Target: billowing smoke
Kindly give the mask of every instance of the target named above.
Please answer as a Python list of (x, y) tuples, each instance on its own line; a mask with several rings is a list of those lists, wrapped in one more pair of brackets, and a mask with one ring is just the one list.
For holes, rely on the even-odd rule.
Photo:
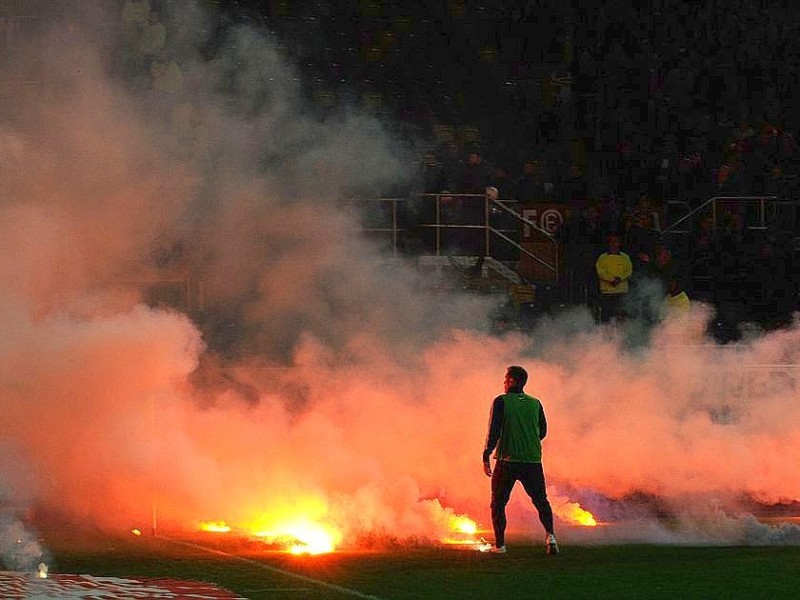
[(17, 516), (0, 512), (0, 563), (9, 569), (31, 572), (36, 571), (48, 554), (40, 544), (27, 524)]
[[(552, 431), (545, 443), (545, 466), (553, 498), (562, 504), (578, 501), (606, 521), (643, 523), (629, 539), (771, 543), (797, 543), (796, 531), (778, 532), (740, 514), (754, 505), (800, 502), (798, 371), (784, 366), (800, 362), (800, 331), (797, 326), (739, 346), (721, 349), (703, 341), (704, 308), (657, 329), (646, 346), (630, 349), (623, 333), (595, 327), (582, 310), (545, 323), (531, 335), (493, 336), (486, 332), (491, 303), (480, 298), (429, 293), (412, 266), (383, 262), (378, 248), (358, 235), (358, 214), (342, 204), (352, 190), (378, 191), (408, 177), (404, 151), (378, 120), (348, 109), (322, 120), (304, 103), (299, 74), (282, 45), (260, 30), (241, 25), (222, 31), (193, 3), (174, 8), (169, 48), (154, 72), (131, 52), (120, 16), (82, 6), (82, 19), (69, 11), (39, 16), (37, 31), (14, 38), (16, 57), (0, 75), (20, 84), (0, 100), (0, 317), (4, 334), (0, 344), (0, 478), (11, 502), (25, 502), (113, 528), (135, 527), (194, 528), (202, 520), (272, 528), (297, 517), (331, 524), (348, 539), (437, 539), (447, 534), (451, 515), (466, 514), (488, 526), (488, 484), (479, 462), (491, 398), (499, 392), (506, 365), (523, 363), (531, 372), (529, 391), (543, 399)], [(510, 526), (537, 532), (531, 509), (515, 496)], [(181, 69), (181, 82), (153, 84), (170, 57)]]

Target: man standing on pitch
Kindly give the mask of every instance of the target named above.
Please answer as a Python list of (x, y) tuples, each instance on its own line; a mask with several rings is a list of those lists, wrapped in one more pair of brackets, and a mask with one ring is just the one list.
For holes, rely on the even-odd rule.
[[(554, 534), (552, 509), (547, 497), (542, 461), (542, 450), (541, 441), (547, 434), (547, 424), (541, 401), (523, 392), (528, 376), (526, 370), (519, 366), (509, 366), (505, 375), (504, 386), (505, 393), (494, 399), (491, 411), (489, 431), (483, 454), (484, 473), (491, 478), (491, 515), (495, 538), (495, 545), (486, 544), (480, 550), (495, 553), (505, 553), (506, 506), (516, 481), (520, 481), (538, 512), (539, 518), (546, 532), (547, 553), (553, 555), (558, 554), (558, 547)], [(490, 456), (495, 447), (495, 470), (491, 469)]]

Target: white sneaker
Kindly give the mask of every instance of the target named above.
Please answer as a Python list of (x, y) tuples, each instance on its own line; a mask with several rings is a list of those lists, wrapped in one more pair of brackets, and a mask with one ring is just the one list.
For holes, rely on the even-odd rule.
[(503, 554), (507, 552), (505, 545), (498, 547), (493, 544), (488, 542), (484, 542), (478, 546), (478, 551), (485, 553), (492, 553)]
[(558, 545), (555, 536), (552, 534), (548, 534), (546, 541), (546, 548), (547, 554), (552, 555), (558, 555), (559, 551)]

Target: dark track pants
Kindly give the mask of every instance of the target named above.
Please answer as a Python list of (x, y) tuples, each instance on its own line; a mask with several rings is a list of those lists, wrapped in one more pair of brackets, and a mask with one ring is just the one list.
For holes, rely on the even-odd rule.
[(547, 533), (553, 533), (553, 515), (551, 506), (547, 497), (543, 468), (541, 463), (528, 463), (497, 461), (491, 480), (491, 515), (495, 538), (495, 546), (505, 545), (505, 531), (507, 523), (505, 510), (512, 490), (516, 482), (520, 481), (538, 512), (539, 519)]

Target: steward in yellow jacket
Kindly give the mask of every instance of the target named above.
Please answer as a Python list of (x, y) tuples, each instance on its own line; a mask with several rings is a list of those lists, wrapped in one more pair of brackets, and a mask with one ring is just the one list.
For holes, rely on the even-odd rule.
[(629, 256), (620, 250), (621, 241), (618, 235), (612, 233), (608, 238), (608, 251), (601, 254), (596, 261), (595, 267), (598, 278), (600, 295), (599, 299), (600, 315), (600, 322), (608, 322), (614, 318), (626, 316), (623, 300), (629, 291), (629, 280), (633, 272), (632, 262)]
[(599, 290), (601, 294), (623, 294), (629, 292), (629, 280), (633, 271), (631, 259), (628, 255), (620, 250), (620, 242), (617, 236), (612, 235), (609, 239), (609, 250), (598, 257), (595, 266), (599, 282)]

